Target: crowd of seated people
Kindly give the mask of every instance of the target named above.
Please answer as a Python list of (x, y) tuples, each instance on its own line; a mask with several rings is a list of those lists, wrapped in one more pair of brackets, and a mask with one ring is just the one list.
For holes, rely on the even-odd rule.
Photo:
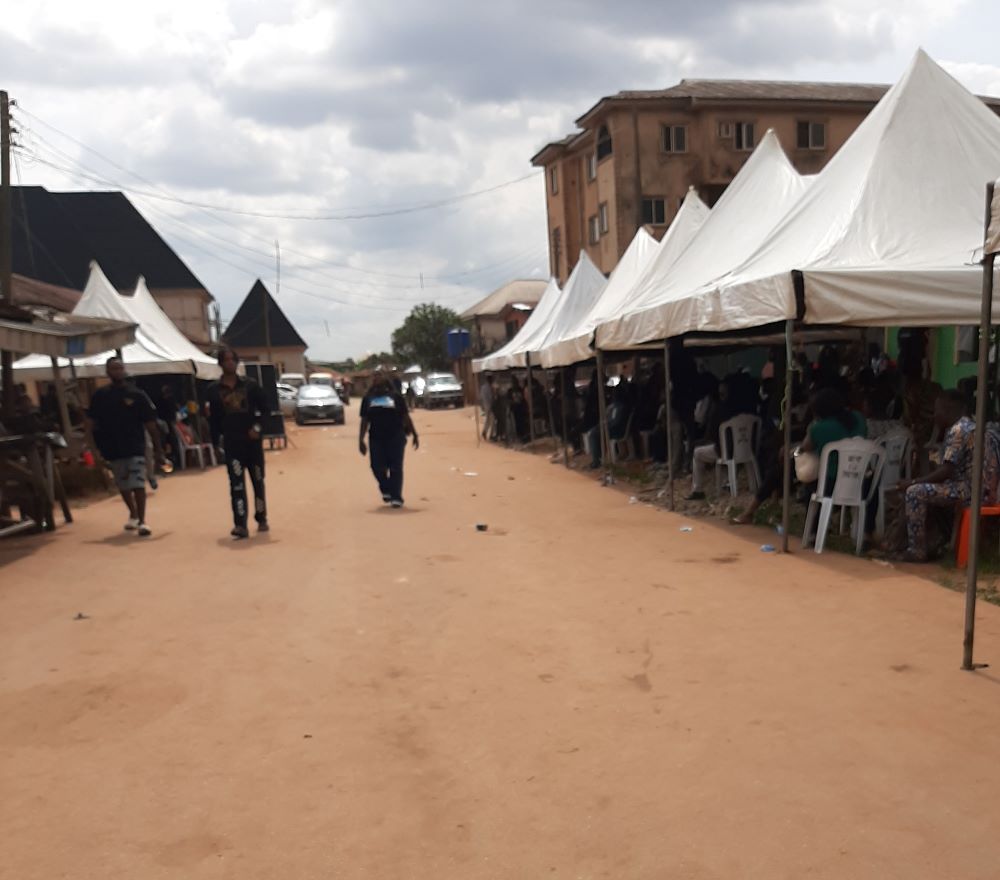
[[(692, 473), (691, 501), (706, 497), (709, 477), (720, 457), (720, 425), (743, 414), (759, 416), (761, 429), (756, 453), (761, 477), (749, 505), (733, 521), (751, 523), (763, 502), (780, 496), (787, 457), (796, 449), (820, 456), (829, 444), (856, 437), (876, 441), (895, 429), (905, 428), (911, 434), (909, 471), (915, 476), (894, 486), (883, 486), (887, 515), (885, 534), (878, 544), (874, 536), (877, 491), (865, 512), (864, 526), (870, 548), (882, 547), (910, 560), (928, 559), (950, 530), (950, 517), (971, 499), (971, 461), (975, 423), (969, 414), (975, 397), (974, 379), (956, 389), (944, 390), (925, 374), (927, 335), (918, 331), (901, 336), (898, 357), (893, 361), (879, 346), (822, 346), (813, 360), (800, 350), (794, 359), (790, 402), (792, 449), (785, 448), (782, 420), (785, 392), (784, 351), (773, 350), (757, 377), (742, 369), (718, 379), (683, 348), (671, 354), (673, 473)], [(663, 365), (652, 362), (634, 371), (623, 369), (616, 383), (601, 382), (594, 368), (584, 389), (576, 388), (576, 368), (550, 374), (548, 389), (533, 381), (535, 417), (551, 418), (553, 433), (566, 437), (576, 454), (587, 452), (591, 469), (603, 466), (599, 395), (605, 395), (608, 440), (630, 440), (629, 448), (661, 465), (668, 456)], [(524, 387), (513, 377), (506, 392), (493, 393), (493, 439), (504, 439), (504, 425), (512, 425), (518, 441), (528, 438)], [(986, 502), (1000, 501), (1000, 432), (991, 428), (987, 434), (984, 492)], [(817, 488), (816, 482), (794, 485), (795, 498), (804, 504)], [(836, 474), (835, 455), (830, 457), (828, 491)], [(863, 486), (867, 495), (872, 479)]]

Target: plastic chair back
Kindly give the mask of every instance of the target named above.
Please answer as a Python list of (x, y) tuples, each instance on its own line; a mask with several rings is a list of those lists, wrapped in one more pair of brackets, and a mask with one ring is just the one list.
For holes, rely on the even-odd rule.
[(731, 461), (737, 464), (742, 464), (755, 461), (755, 453), (758, 446), (761, 430), (761, 419), (757, 416), (750, 414), (742, 414), (728, 420), (720, 425), (720, 442), (721, 459), (726, 462)]
[[(830, 496), (834, 505), (858, 506), (870, 500), (876, 490), (885, 458), (885, 451), (878, 443), (862, 438), (851, 438), (827, 444), (822, 450), (817, 496), (822, 497)], [(832, 455), (837, 455), (832, 491), (827, 491), (831, 478), (829, 464)], [(864, 493), (864, 482), (869, 475), (871, 479), (869, 491)]]
[(882, 485), (886, 487), (895, 486), (901, 479), (909, 477), (910, 469), (909, 453), (912, 440), (910, 432), (904, 428), (894, 428), (874, 441), (883, 448), (885, 455), (881, 478)]

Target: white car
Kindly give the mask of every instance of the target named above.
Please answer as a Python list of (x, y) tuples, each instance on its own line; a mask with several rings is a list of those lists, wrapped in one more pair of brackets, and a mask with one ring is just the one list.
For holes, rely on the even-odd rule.
[(298, 390), (294, 385), (283, 383), (277, 383), (277, 389), (280, 411), (284, 417), (294, 417), (298, 394)]
[(431, 373), (427, 376), (421, 399), (423, 406), (429, 409), (444, 406), (453, 406), (460, 407), (464, 406), (464, 396), (463, 385), (453, 373)]

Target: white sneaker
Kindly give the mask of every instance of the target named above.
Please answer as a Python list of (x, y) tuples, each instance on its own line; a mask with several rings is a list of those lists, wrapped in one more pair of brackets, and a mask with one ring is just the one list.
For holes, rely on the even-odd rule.
[(137, 528), (137, 532), (139, 536), (146, 537), (151, 535), (151, 530), (144, 522), (138, 524)]
[(138, 518), (130, 518), (126, 523), (124, 527), (124, 531), (135, 531), (139, 528), (140, 524)]

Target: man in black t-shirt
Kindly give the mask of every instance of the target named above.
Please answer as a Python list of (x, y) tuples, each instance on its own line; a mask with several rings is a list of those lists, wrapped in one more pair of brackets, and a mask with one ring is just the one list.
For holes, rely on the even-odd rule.
[(208, 392), (209, 418), (213, 440), (217, 448), (222, 445), (229, 479), (234, 527), (230, 533), (234, 539), (248, 538), (248, 512), (245, 474), (249, 473), (255, 500), (255, 518), (260, 533), (269, 531), (265, 494), (264, 461), (261, 420), (269, 412), (265, 396), (258, 383), (236, 373), (240, 357), (232, 348), (223, 348), (218, 355), (218, 362), (224, 372), (222, 378), (211, 385)]
[(145, 537), (152, 533), (146, 523), (146, 432), (151, 437), (155, 451), (157, 465), (161, 465), (164, 459), (154, 407), (146, 394), (126, 381), (125, 365), (117, 356), (107, 360), (106, 369), (111, 384), (94, 392), (87, 414), (87, 431), (94, 444), (111, 469), (117, 486), (129, 510), (129, 519), (124, 528)]
[(412, 434), (414, 450), (419, 449), (419, 440), (407, 409), (406, 402), (386, 372), (378, 372), (371, 388), (362, 400), (360, 412), (359, 451), (364, 457), (369, 451), (365, 438), (367, 432), (370, 451), (371, 468), (379, 486), (383, 501), (395, 508), (402, 507), (403, 460), (407, 434)]

